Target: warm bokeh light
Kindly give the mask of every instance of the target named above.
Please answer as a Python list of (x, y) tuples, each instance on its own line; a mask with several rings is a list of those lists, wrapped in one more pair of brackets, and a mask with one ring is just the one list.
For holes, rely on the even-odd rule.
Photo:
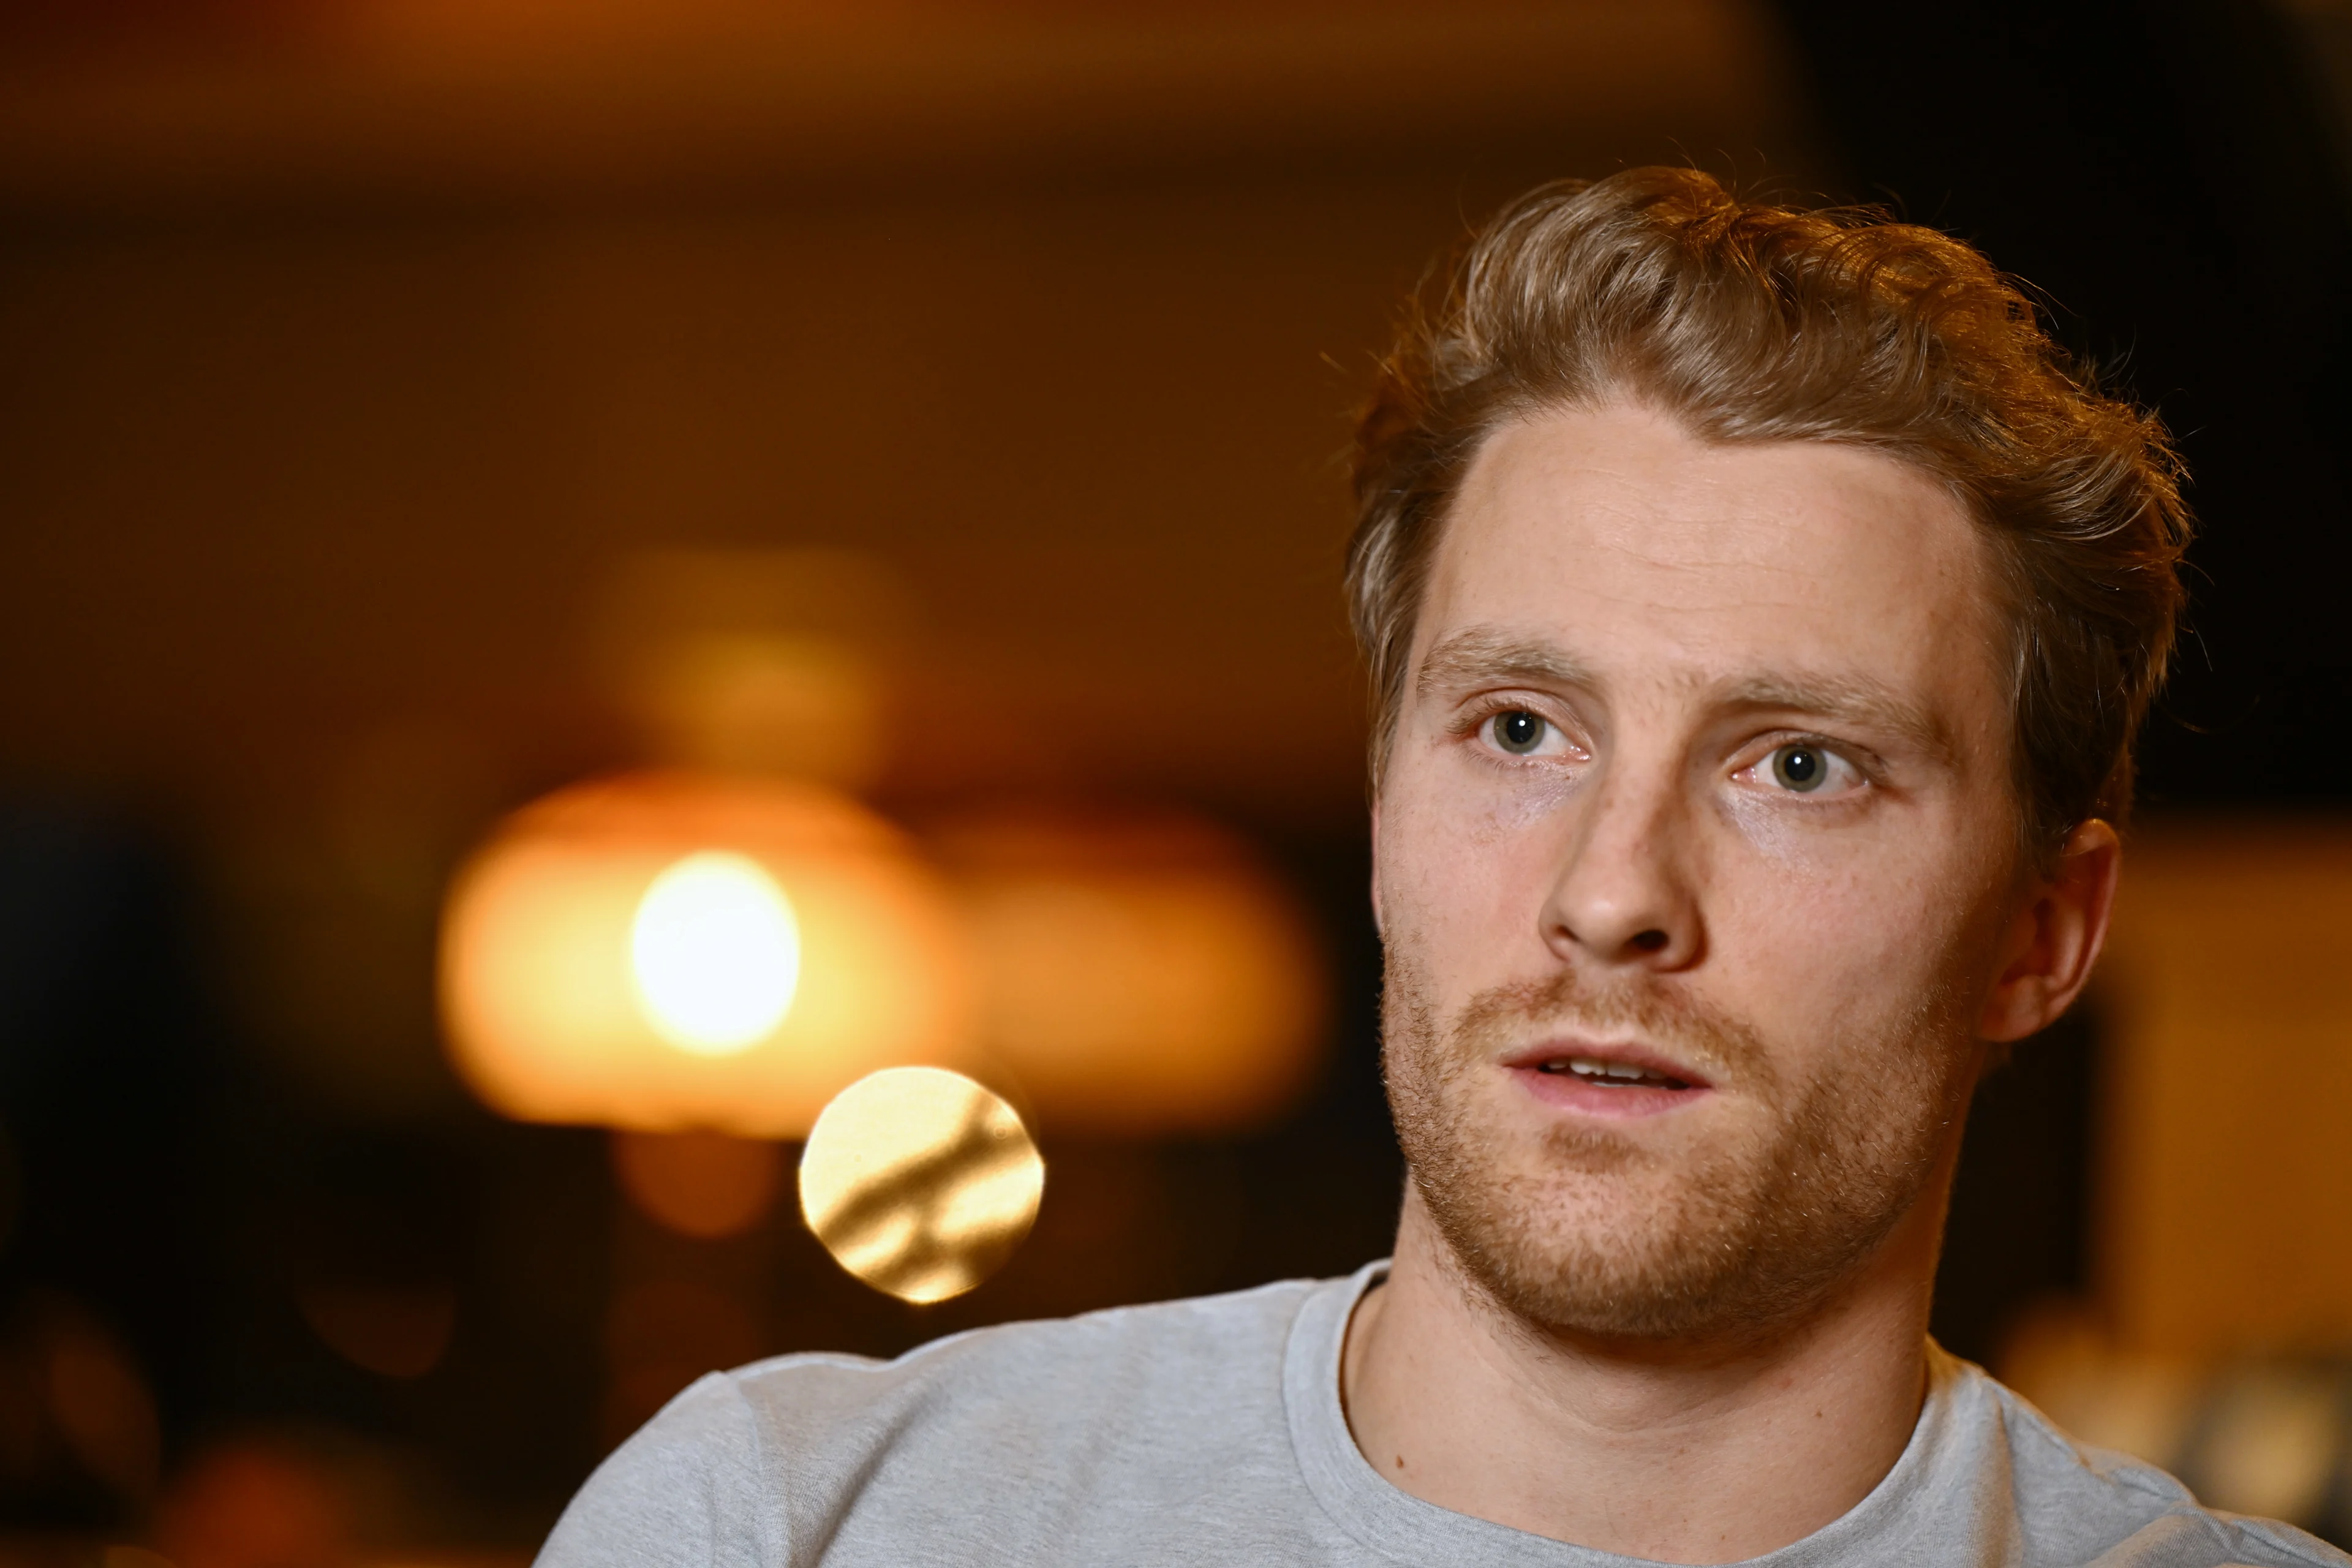
[(907, 593), (893, 569), (870, 553), (835, 549), (653, 550), (615, 560), (600, 600), (593, 640), (606, 684), (636, 727), (648, 753), (677, 766), (809, 780), (852, 791), (872, 784), (887, 759), (890, 666), (913, 618)]
[(917, 1303), (940, 1301), (973, 1289), (1007, 1260), (1028, 1233), (1042, 1198), (1044, 1163), (1019, 1116), (1003, 1100), (961, 1074), (931, 1068), (899, 1068), (877, 1072), (846, 1089), (825, 1108), (809, 1136), (800, 1168), (800, 1203), (809, 1227), (845, 1269), (878, 1289)]
[(613, 1164), (622, 1190), (635, 1208), (671, 1231), (702, 1239), (717, 1239), (751, 1230), (768, 1212), (782, 1181), (783, 1158), (776, 1143), (697, 1130), (673, 1133), (618, 1131), (613, 1135)]
[(788, 898), (757, 862), (739, 853), (706, 849), (686, 856), (657, 875), (639, 902), (630, 933), (631, 976), (647, 1020), (660, 1036), (682, 1049), (703, 1055), (731, 1055), (771, 1034), (785, 1018), (797, 984), (801, 954), (799, 930)]
[(352, 1500), (324, 1458), (299, 1452), (284, 1441), (230, 1439), (202, 1447), (183, 1468), (157, 1510), (153, 1536), (166, 1561), (179, 1568), (289, 1568), (294, 1564), (348, 1564), (359, 1560)]
[(162, 1457), (159, 1415), (152, 1394), (131, 1354), (118, 1338), (81, 1308), (61, 1298), (44, 1303), (36, 1313), (43, 1353), (39, 1375), (48, 1413), (75, 1458), (117, 1496), (143, 1507), (152, 1498)]
[(991, 1053), (1013, 1069), (1045, 1127), (1136, 1135), (1215, 1131), (1260, 1121), (1281, 1111), (1310, 1081), (1324, 1045), (1330, 976), (1310, 922), (1285, 885), (1236, 837), (1194, 817), (1037, 812), (968, 819), (940, 831), (934, 840), (966, 899), (983, 964), (985, 1037)]
[(413, 1380), (432, 1371), (446, 1352), (456, 1327), (457, 1294), (446, 1285), (431, 1284), (401, 1288), (311, 1287), (297, 1293), (297, 1303), (305, 1320), (324, 1342), (355, 1365), (386, 1377)]
[(2343, 983), (2352, 958), (2352, 833), (2338, 820), (2279, 818), (2265, 822), (2148, 822), (2135, 829), (2095, 987), (2103, 1059), (2096, 1279), (2119, 1343), (2129, 1351), (2205, 1357), (2247, 1346), (2337, 1342), (2352, 1321), (2352, 1173), (2344, 1156), (2345, 1129), (2352, 1121), (2352, 993)]
[(832, 1094), (879, 1065), (957, 1059), (971, 1037), (968, 944), (945, 892), (899, 834), (848, 797), (815, 786), (654, 773), (574, 785), (510, 817), (457, 876), (445, 910), (440, 994), (450, 1048), (464, 1078), (492, 1108), (522, 1120), (667, 1131), (700, 1126), (754, 1139), (800, 1137)]
[(2145, 1460), (2179, 1476), (2208, 1506), (2287, 1521), (2308, 1530), (2330, 1527), (2340, 1463), (2352, 1422), (2343, 1396), (2348, 1367), (2338, 1337), (2331, 1352), (2320, 1341), (2296, 1351), (2240, 1349), (2212, 1359), (2131, 1348), (2116, 1342), (2104, 1315), (2084, 1302), (2059, 1300), (2042, 1303), (2023, 1316), (2004, 1349), (1997, 1373), (2077, 1439)]

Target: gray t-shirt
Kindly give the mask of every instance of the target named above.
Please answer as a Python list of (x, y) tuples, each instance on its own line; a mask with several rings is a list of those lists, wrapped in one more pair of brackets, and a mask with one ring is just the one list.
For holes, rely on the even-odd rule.
[[(1350, 1310), (1385, 1266), (1374, 1264), (1347, 1280), (1282, 1282), (1242, 1293), (981, 1330), (936, 1342), (887, 1364), (849, 1355), (793, 1354), (698, 1381), (604, 1462), (565, 1512), (538, 1561), (542, 1568), (683, 1565), (911, 1568), (929, 1564), (1445, 1564), (1478, 1568), (1625, 1568), (1633, 1562), (1444, 1510), (1396, 1489), (1360, 1456), (1340, 1411), (1338, 1363)], [(2079, 1447), (1979, 1368), (1934, 1350), (1930, 1391), (1913, 1437), (1888, 1476), (1850, 1512), (1810, 1537), (1755, 1561), (1787, 1568), (1845, 1565), (2080, 1564), (2143, 1568), (2352, 1563), (2351, 1559), (2292, 1527), (2205, 1510), (2168, 1475), (2121, 1455)]]

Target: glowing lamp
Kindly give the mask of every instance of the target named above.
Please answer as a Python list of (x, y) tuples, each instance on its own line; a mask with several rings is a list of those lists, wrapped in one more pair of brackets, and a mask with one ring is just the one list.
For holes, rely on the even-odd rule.
[(1010, 1072), (1044, 1127), (1132, 1136), (1215, 1131), (1262, 1121), (1283, 1110), (1311, 1080), (1324, 1045), (1329, 976), (1315, 930), (1285, 886), (1234, 836), (1191, 816), (1035, 814), (965, 821), (933, 839), (964, 898), (981, 959), (986, 1048)]
[(948, 895), (894, 828), (845, 796), (815, 786), (652, 773), (586, 784), (550, 795), (508, 819), (457, 877), (444, 915), (440, 988), (446, 1035), (457, 1069), (488, 1105), (520, 1120), (659, 1131), (699, 1127), (755, 1138), (798, 1138), (841, 1088), (882, 1066), (957, 1060), (970, 1042), (968, 944)]

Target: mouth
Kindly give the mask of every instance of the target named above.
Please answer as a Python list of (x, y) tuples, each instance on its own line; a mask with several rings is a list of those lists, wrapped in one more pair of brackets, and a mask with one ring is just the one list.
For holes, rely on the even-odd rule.
[(1559, 1107), (1598, 1116), (1637, 1117), (1660, 1114), (1706, 1099), (1713, 1086), (1696, 1070), (1644, 1047), (1630, 1045), (1604, 1045), (1573, 1040), (1550, 1042), (1513, 1054), (1502, 1064), (1535, 1099)]

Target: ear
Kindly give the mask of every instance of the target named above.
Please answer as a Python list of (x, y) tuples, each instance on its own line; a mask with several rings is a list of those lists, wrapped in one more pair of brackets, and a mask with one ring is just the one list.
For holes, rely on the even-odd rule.
[(1379, 861), (1381, 808), (1379, 799), (1375, 796), (1370, 809), (1370, 837), (1371, 869), (1370, 892), (1376, 933), (1384, 937), (1384, 923), (1382, 916)]
[(2120, 868), (2121, 845), (2113, 826), (2093, 818), (2079, 825), (2070, 836), (2052, 875), (2037, 879), (2024, 906), (2013, 917), (2002, 950), (2002, 967), (1978, 1024), (1980, 1037), (2003, 1044), (2023, 1038), (2053, 1023), (2074, 1001), (2087, 981), (2105, 939)]

